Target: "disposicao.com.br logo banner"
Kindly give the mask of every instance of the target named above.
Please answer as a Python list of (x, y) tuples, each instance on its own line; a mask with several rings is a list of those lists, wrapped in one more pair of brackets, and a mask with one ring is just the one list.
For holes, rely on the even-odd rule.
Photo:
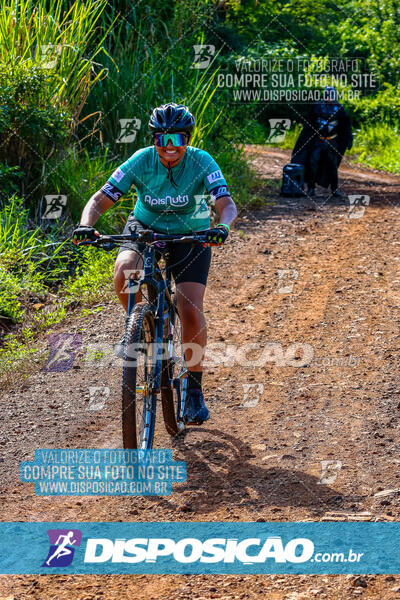
[(3, 546), (0, 556), (0, 574), (55, 574), (60, 573), (83, 574), (232, 574), (292, 573), (303, 574), (400, 574), (400, 546), (397, 542), (400, 532), (400, 523), (269, 523), (183, 522), (149, 523), (37, 523), (0, 523), (0, 533)]

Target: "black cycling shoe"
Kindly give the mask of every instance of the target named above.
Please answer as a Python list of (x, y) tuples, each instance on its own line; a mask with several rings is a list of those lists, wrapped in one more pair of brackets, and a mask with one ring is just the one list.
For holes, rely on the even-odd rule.
[(183, 419), (186, 424), (200, 425), (211, 417), (204, 401), (204, 397), (200, 389), (189, 389), (187, 392), (184, 412)]
[(315, 196), (315, 188), (313, 187), (309, 187), (307, 191), (307, 195), (312, 197)]

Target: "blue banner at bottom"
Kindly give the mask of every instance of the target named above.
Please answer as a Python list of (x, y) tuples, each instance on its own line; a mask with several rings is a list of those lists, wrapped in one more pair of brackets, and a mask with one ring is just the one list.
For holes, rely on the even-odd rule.
[(168, 522), (136, 523), (38, 522), (32, 523), (2, 522), (0, 526), (1, 543), (0, 574), (55, 574), (59, 573), (78, 574), (400, 574), (400, 523), (276, 522)]

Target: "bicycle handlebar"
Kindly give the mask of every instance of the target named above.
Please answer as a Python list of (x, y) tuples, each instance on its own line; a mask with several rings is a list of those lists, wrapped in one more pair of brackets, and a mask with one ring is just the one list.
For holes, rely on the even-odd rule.
[(85, 240), (78, 242), (77, 246), (84, 245), (89, 245), (106, 249), (111, 249), (126, 241), (137, 241), (141, 243), (151, 244), (160, 241), (166, 241), (172, 243), (192, 243), (210, 246), (219, 246), (223, 244), (213, 244), (206, 241), (205, 235), (200, 233), (190, 234), (169, 234), (157, 233), (151, 230), (144, 230), (139, 233), (133, 232), (128, 234), (110, 235), (102, 235), (93, 240)]

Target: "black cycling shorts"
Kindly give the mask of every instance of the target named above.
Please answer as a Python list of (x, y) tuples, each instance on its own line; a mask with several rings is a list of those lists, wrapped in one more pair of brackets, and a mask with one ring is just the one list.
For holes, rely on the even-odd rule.
[[(167, 244), (166, 253), (163, 253), (167, 266), (169, 266), (176, 284), (187, 282), (194, 282), (206, 285), (211, 261), (211, 248), (198, 245), (193, 246), (191, 243)], [(130, 228), (135, 225), (137, 233), (150, 228), (139, 221), (131, 214), (125, 226), (123, 233), (130, 233)], [(143, 253), (147, 244), (128, 241), (120, 246), (119, 253), (128, 250)], [(162, 254), (157, 252), (159, 258)]]

